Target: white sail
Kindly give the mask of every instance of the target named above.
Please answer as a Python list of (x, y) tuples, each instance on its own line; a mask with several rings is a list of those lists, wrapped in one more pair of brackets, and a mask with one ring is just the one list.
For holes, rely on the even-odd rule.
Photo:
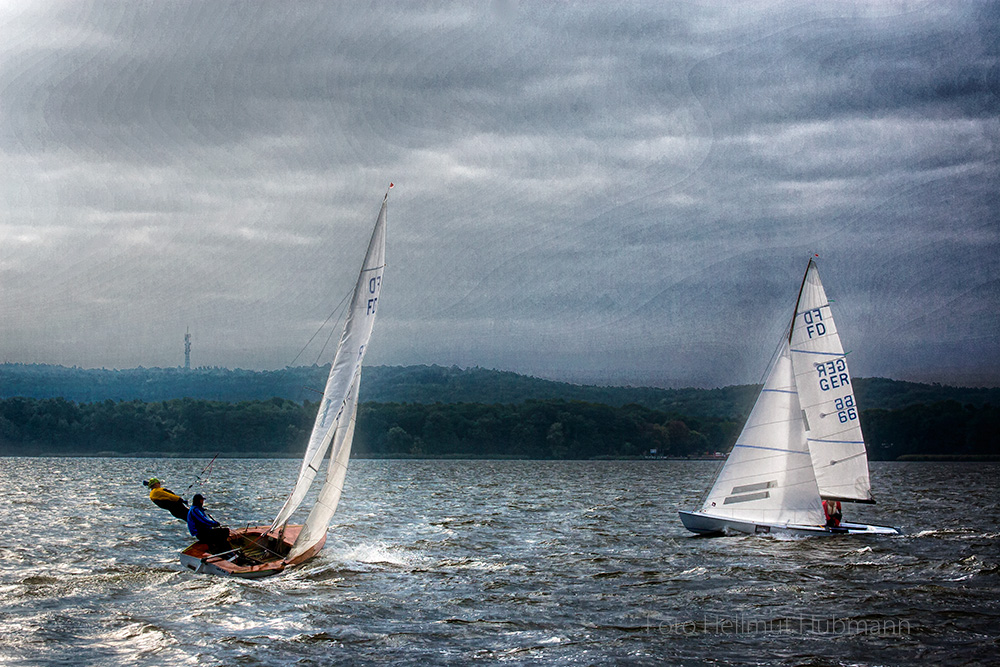
[(869, 472), (866, 449), (858, 418), (859, 413), (845, 354), (816, 265), (810, 260), (801, 288), (789, 339), (796, 384), (805, 419), (805, 426), (814, 469), (821, 496), (843, 500), (871, 501)]
[(787, 344), (785, 340), (743, 429), (700, 512), (708, 515), (741, 521), (786, 524), (822, 525), (825, 520), (808, 447)]
[(295, 486), (272, 524), (272, 530), (284, 525), (304, 499), (335, 436), (341, 432), (346, 433), (346, 423), (355, 413), (349, 397), (360, 375), (360, 368), (373, 327), (381, 288), (385, 261), (386, 196), (380, 209), (346, 318), (343, 332), (330, 372), (307, 448)]
[(360, 381), (360, 368), (357, 378), (352, 385), (341, 419), (337, 427), (333, 440), (326, 480), (287, 558), (292, 559), (308, 550), (323, 538), (335, 513), (343, 488), (352, 447), (357, 411), (357, 398)]

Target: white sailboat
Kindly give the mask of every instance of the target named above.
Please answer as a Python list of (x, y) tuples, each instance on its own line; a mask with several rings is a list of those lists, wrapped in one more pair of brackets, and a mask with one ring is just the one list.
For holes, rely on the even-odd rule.
[[(385, 264), (385, 239), (387, 192), (377, 218), (345, 321), (344, 327), (297, 479), (287, 499), (270, 525), (251, 527), (231, 532), (231, 550), (213, 554), (206, 543), (196, 542), (181, 553), (182, 564), (197, 572), (252, 578), (270, 576), (316, 555), (322, 548), (342, 491), (352, 446), (362, 363), (373, 328)], [(328, 453), (329, 459), (324, 483), (303, 525), (288, 525), (289, 519), (305, 498)]]
[(737, 441), (699, 511), (680, 511), (681, 522), (692, 532), (706, 534), (733, 531), (747, 533), (788, 532), (815, 535), (854, 534), (899, 534), (896, 528), (846, 522), (827, 527), (822, 501), (872, 503), (867, 457), (846, 357), (815, 262), (810, 258), (799, 294), (792, 323), (768, 372), (766, 381)]

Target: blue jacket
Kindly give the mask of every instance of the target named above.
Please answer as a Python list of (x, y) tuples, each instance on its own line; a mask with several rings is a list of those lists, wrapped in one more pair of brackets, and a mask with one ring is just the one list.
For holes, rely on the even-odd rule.
[(211, 519), (201, 507), (195, 506), (191, 506), (188, 512), (187, 521), (189, 532), (192, 536), (197, 536), (198, 532), (211, 528), (221, 526), (218, 522)]

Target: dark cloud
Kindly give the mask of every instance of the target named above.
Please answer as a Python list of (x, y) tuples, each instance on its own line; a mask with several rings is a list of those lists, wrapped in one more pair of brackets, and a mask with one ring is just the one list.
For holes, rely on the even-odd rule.
[(276, 368), (290, 362), (351, 284), (382, 193), (390, 179), (398, 184), (390, 200), (388, 284), (371, 362), (482, 365), (587, 381), (720, 384), (758, 380), (784, 325), (807, 257), (817, 251), (859, 374), (995, 384), (1000, 360), (973, 350), (997, 345), (998, 205), (996, 193), (1000, 52), (998, 3), (511, 3), (374, 3), (357, 8), (318, 3), (214, 2), (106, 3), (72, 2), (12, 4), (0, 10), (6, 41), (0, 52), (0, 156), (8, 178), (0, 186), (4, 214), (0, 249), (5, 359), (98, 366), (179, 365), (183, 330), (193, 329), (195, 364)]

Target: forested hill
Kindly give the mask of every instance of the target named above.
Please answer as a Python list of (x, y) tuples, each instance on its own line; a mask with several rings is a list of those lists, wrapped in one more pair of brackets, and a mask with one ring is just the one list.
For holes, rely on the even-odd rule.
[[(609, 387), (578, 385), (535, 378), (510, 372), (484, 369), (432, 366), (373, 366), (364, 368), (360, 402), (433, 404), (440, 403), (518, 404), (528, 400), (578, 400), (618, 407), (630, 404), (700, 416), (739, 417), (747, 412), (757, 391), (755, 387), (741, 386), (707, 390), (693, 389), (672, 390), (643, 387)], [(0, 397), (61, 398), (80, 403), (139, 400), (149, 402), (189, 398), (229, 402), (283, 398), (298, 402), (316, 400), (326, 381), (330, 366), (293, 367), (274, 371), (257, 371), (217, 368), (199, 368), (188, 371), (178, 368), (142, 368), (118, 370), (70, 368), (50, 365), (2, 364), (0, 368)]]
[[(431, 366), (377, 366), (365, 368), (360, 397), (362, 402), (432, 404), (436, 403), (519, 404), (527, 400), (575, 400), (617, 407), (632, 404), (673, 414), (738, 420), (747, 414), (759, 388), (748, 384), (714, 389), (664, 389), (645, 387), (611, 387), (580, 385), (540, 379), (509, 372), (484, 369)], [(54, 365), (2, 364), (0, 368), (0, 399), (18, 396), (33, 398), (61, 398), (80, 403), (139, 400), (149, 402), (188, 398), (230, 402), (284, 398), (299, 402), (316, 399), (325, 382), (329, 366), (296, 367), (273, 371), (234, 370), (218, 368), (199, 368), (188, 371), (178, 368), (141, 368), (122, 370), (68, 368)], [(855, 380), (855, 392), (862, 409), (898, 410), (911, 405), (953, 401), (963, 405), (1000, 405), (1000, 388), (961, 388), (906, 382), (877, 378)]]

